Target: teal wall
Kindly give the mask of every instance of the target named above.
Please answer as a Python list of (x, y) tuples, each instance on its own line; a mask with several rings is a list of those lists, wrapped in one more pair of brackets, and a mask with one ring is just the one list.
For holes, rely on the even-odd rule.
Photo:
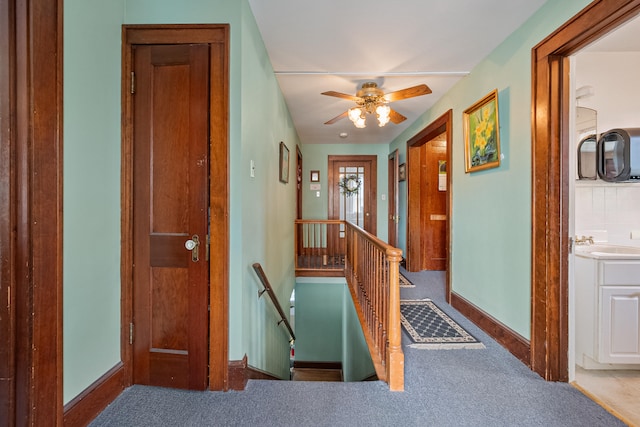
[(79, 0), (66, 0), (64, 6), (64, 162), (63, 287), (63, 344), (64, 400), (65, 404), (120, 361), (120, 71), (120, 31), (125, 1), (114, 0), (106, 2)]
[[(452, 175), (451, 289), (527, 339), (530, 337), (531, 237), (531, 49), (590, 2), (586, 0), (548, 1), (533, 17), (517, 30), (476, 67), (390, 145), (390, 150), (401, 149), (401, 162), (406, 161), (406, 141), (448, 110), (453, 108), (453, 130), (452, 161), (449, 171)], [(496, 87), (498, 91), (501, 148), (504, 158), (500, 167), (470, 174), (464, 173), (464, 158), (462, 120), (463, 111)], [(406, 186), (401, 185), (400, 223), (402, 248), (406, 241)]]
[(295, 331), (296, 335), (295, 352), (295, 359), (299, 361), (311, 361), (338, 362), (342, 361), (343, 304), (345, 284), (345, 279), (310, 278), (298, 278), (295, 290)]
[[(310, 144), (303, 146), (303, 219), (327, 219), (328, 215), (328, 155), (377, 155), (377, 235), (382, 241), (387, 241), (388, 233), (388, 224), (386, 219), (388, 214), (387, 182), (388, 156), (388, 146), (379, 144)], [(316, 197), (316, 190), (310, 190), (310, 170), (320, 170), (321, 197)], [(386, 197), (382, 201), (382, 195)]]
[[(295, 176), (295, 151), (299, 141), (280, 91), (247, 0), (114, 0), (107, 2), (70, 0), (65, 2), (64, 13), (64, 257), (64, 403), (68, 402), (120, 361), (120, 114), (121, 24), (212, 23), (229, 23), (231, 27), (229, 156), (230, 174), (230, 213), (229, 360), (241, 360), (246, 353), (250, 365), (288, 378), (289, 337), (267, 298), (258, 298), (259, 283), (250, 265), (261, 262), (281, 302), (287, 302), (294, 285), (293, 256), (293, 223), (295, 215), (295, 183), (283, 184), (278, 181), (278, 152), (280, 140), (288, 145), (292, 160), (290, 173)], [(249, 178), (249, 162), (256, 159), (256, 178)]]
[(342, 289), (344, 294), (343, 301), (343, 310), (342, 355), (343, 377), (345, 382), (352, 382), (365, 380), (375, 374), (375, 370), (358, 316), (351, 295), (346, 285)]
[(342, 362), (343, 376), (345, 382), (360, 381), (376, 373), (353, 302), (344, 278), (306, 278), (297, 278), (295, 293), (295, 360), (300, 361), (327, 362)]

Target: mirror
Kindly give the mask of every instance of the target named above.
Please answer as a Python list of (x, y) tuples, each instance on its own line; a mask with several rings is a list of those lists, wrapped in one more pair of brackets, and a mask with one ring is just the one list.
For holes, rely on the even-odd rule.
[(576, 131), (578, 144), (577, 149), (577, 158), (578, 166), (577, 171), (579, 180), (593, 180), (597, 179), (597, 160), (596, 156), (597, 140), (597, 114), (596, 110), (584, 107), (576, 107)]
[(588, 136), (579, 142), (578, 149), (578, 178), (581, 180), (595, 180), (597, 177), (597, 168), (596, 155), (597, 139), (595, 134)]

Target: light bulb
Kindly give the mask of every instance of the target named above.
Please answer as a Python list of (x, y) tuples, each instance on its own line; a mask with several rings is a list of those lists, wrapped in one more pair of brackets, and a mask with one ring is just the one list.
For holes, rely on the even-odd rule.
[(354, 123), (358, 122), (357, 121), (360, 117), (362, 113), (362, 111), (361, 109), (356, 107), (357, 108), (353, 108), (349, 109), (348, 114), (349, 119)]
[(355, 126), (358, 128), (366, 128), (365, 119), (363, 116), (359, 116), (356, 121), (354, 121)]
[(389, 113), (390, 115), (390, 107), (387, 105), (382, 104), (384, 105), (379, 105), (376, 109), (377, 116), (380, 128), (384, 126), (389, 122), (390, 118)]

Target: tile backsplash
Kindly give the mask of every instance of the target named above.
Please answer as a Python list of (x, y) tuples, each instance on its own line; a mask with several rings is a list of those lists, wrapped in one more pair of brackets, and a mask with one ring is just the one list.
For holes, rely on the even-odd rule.
[(596, 241), (607, 241), (612, 244), (640, 247), (640, 239), (632, 240), (630, 236), (632, 231), (640, 231), (640, 183), (607, 183), (603, 181), (577, 181), (575, 189), (575, 227), (576, 235), (581, 235), (593, 236)]

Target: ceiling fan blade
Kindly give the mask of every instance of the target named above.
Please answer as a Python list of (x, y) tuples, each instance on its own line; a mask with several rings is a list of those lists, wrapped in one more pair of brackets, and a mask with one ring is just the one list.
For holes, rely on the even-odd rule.
[(385, 99), (390, 102), (401, 100), (418, 96), (425, 95), (432, 93), (431, 89), (425, 84), (423, 84), (412, 87), (389, 93), (384, 96)]
[(394, 123), (394, 124), (398, 124), (406, 120), (406, 117), (396, 111), (392, 109), (390, 111), (389, 118), (390, 116), (390, 121)]
[(361, 98), (356, 96), (342, 93), (333, 91), (326, 91), (328, 92), (323, 92), (322, 95), (324, 95), (336, 97), (358, 102)]
[(341, 114), (335, 117), (324, 123), (324, 124), (329, 125), (330, 125), (348, 116), (348, 111), (346, 111)]

